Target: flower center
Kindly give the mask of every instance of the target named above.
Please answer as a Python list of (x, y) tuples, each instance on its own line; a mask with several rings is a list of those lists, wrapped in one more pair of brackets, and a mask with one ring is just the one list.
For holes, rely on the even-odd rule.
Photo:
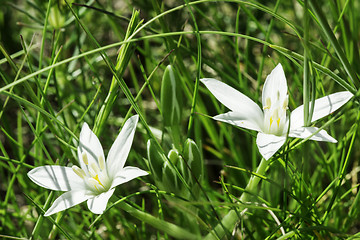
[(264, 115), (264, 127), (263, 132), (269, 134), (280, 136), (284, 134), (287, 116), (286, 115), (286, 111), (288, 107), (288, 96), (284, 99), (280, 99), (280, 94), (278, 91), (276, 97), (272, 99), (272, 98), (268, 97), (265, 101), (266, 105), (264, 107), (263, 105)]
[(110, 187), (111, 183), (107, 174), (105, 162), (104, 158), (101, 156), (98, 157), (98, 161), (96, 163), (95, 161), (89, 162), (86, 152), (82, 152), (82, 160), (86, 166), (86, 169), (83, 169), (76, 166), (72, 166), (73, 171), (80, 177), (82, 178), (91, 191), (99, 193), (107, 191)]

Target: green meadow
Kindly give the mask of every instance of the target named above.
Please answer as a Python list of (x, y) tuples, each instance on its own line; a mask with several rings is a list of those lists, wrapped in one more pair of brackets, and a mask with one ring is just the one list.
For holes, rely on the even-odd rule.
[(312, 1), (308, 0), (281, 1), (245, 0), (163, 0), (91, 0), (85, 1), (63, 0), (0, 0), (0, 239), (279, 239), (360, 239), (360, 146), (359, 113), (360, 65), (360, 2), (355, 0)]

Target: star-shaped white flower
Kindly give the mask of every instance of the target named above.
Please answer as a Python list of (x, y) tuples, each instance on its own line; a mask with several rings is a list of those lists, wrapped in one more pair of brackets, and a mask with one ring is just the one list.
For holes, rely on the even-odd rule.
[(138, 114), (127, 120), (118, 136), (110, 149), (106, 162), (105, 159), (103, 149), (96, 135), (90, 129), (88, 125), (84, 122), (80, 135), (78, 150), (78, 155), (80, 167), (76, 166), (68, 167), (52, 165), (42, 166), (31, 170), (28, 175), (31, 180), (41, 186), (53, 190), (66, 192), (56, 199), (50, 208), (46, 211), (45, 216), (48, 216), (71, 207), (87, 200), (87, 204), (90, 211), (96, 214), (102, 214), (106, 207), (109, 199), (113, 194), (116, 186), (129, 181), (137, 177), (147, 175), (148, 173), (136, 167), (124, 166), (132, 144), (136, 127), (138, 120)]
[[(288, 106), (288, 101), (287, 84), (284, 72), (281, 64), (278, 64), (272, 72), (267, 77), (263, 88), (262, 97), (263, 110), (253, 101), (243, 94), (226, 84), (215, 79), (207, 78), (201, 80), (214, 96), (231, 111), (213, 117), (213, 119), (228, 123), (240, 127), (258, 131), (256, 142), (261, 155), (266, 159), (272, 157), (281, 147), (285, 142), (290, 122), (289, 137), (304, 138), (310, 137), (311, 140), (333, 142), (338, 142), (324, 130), (317, 132), (319, 129), (315, 127), (304, 127), (304, 110), (302, 105), (292, 111), (289, 118), (286, 113)], [(332, 113), (349, 101), (353, 94), (347, 91), (332, 94), (315, 100), (313, 116), (312, 115), (311, 123)]]

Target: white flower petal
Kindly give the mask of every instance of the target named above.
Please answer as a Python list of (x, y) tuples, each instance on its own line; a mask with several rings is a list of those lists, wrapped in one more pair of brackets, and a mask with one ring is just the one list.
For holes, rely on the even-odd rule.
[(312, 137), (311, 136), (310, 140), (320, 141), (324, 141), (328, 142), (337, 143), (337, 140), (332, 137), (324, 130), (322, 130), (315, 134), (314, 136), (313, 134), (319, 130), (319, 128), (313, 127), (299, 127), (301, 128), (294, 129), (290, 131), (289, 136), (291, 137), (300, 138), (304, 139), (312, 135)]
[(215, 79), (209, 78), (200, 79), (200, 80), (218, 100), (228, 108), (234, 112), (243, 113), (244, 116), (248, 114), (248, 120), (252, 121), (257, 123), (257, 125), (262, 126), (263, 118), (263, 113), (259, 106), (253, 101), (245, 95), (226, 84), (222, 82)]
[[(315, 100), (314, 110), (311, 123), (326, 116), (332, 113), (338, 109), (343, 105), (349, 101), (353, 96), (353, 94), (347, 91), (342, 91)], [(296, 129), (300, 127), (304, 126), (304, 106), (302, 105), (292, 111), (291, 116), (291, 129)]]
[(256, 143), (258, 147), (259, 151), (263, 157), (267, 160), (273, 156), (282, 146), (285, 142), (286, 140), (286, 136), (278, 136), (270, 134), (266, 134), (261, 132), (259, 132), (257, 136)]
[(287, 101), (287, 91), (288, 91), (286, 79), (283, 69), (281, 64), (279, 63), (266, 78), (263, 88), (262, 97), (262, 101), (263, 107), (267, 106), (267, 99), (270, 98), (272, 103), (278, 101), (282, 102)]
[(70, 191), (63, 194), (55, 200), (51, 207), (47, 210), (44, 216), (49, 216), (58, 212), (62, 211), (80, 203), (85, 201), (93, 196), (94, 195), (89, 195), (87, 191), (85, 190), (72, 190), (74, 191)]
[(102, 214), (106, 208), (109, 198), (112, 196), (115, 190), (115, 188), (113, 188), (106, 192), (101, 193), (101, 194), (89, 199), (88, 199), (87, 203), (89, 210), (95, 214)]
[(117, 172), (121, 171), (125, 163), (129, 153), (133, 140), (136, 127), (138, 120), (138, 115), (134, 115), (128, 119), (124, 125), (115, 141), (111, 147), (106, 161), (107, 169), (110, 178), (115, 177)]
[(259, 124), (257, 121), (253, 121), (253, 120), (250, 116), (249, 118), (249, 113), (243, 112), (233, 112), (231, 111), (226, 113), (218, 115), (213, 117), (214, 120), (216, 120), (224, 122), (240, 127), (252, 130), (261, 131), (262, 131), (262, 126), (259, 126)]
[(83, 156), (82, 157), (83, 152), (85, 152), (87, 156), (90, 165), (93, 161), (94, 162), (98, 163), (98, 159), (101, 155), (105, 160), (103, 149), (99, 140), (95, 134), (91, 131), (87, 123), (84, 123), (81, 132), (80, 131), (80, 136), (78, 150), (78, 158), (81, 168), (85, 171), (87, 171), (87, 169), (83, 161), (82, 162)]
[(120, 171), (118, 172), (113, 180), (111, 187), (112, 188), (129, 181), (135, 178), (142, 176), (148, 175), (148, 172), (147, 172), (136, 167), (128, 166), (126, 167), (125, 167)]
[(28, 172), (28, 177), (35, 183), (42, 187), (53, 190), (62, 191), (68, 191), (76, 189), (84, 189), (84, 182), (79, 176), (75, 174), (72, 168), (68, 167), (53, 165), (54, 166), (46, 165), (48, 166), (43, 166), (35, 168)]

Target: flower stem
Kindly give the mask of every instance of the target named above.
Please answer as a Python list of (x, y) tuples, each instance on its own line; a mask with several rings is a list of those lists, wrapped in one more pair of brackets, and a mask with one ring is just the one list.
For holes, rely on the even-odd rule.
[(141, 211), (122, 201), (117, 204), (117, 207), (119, 207), (134, 217), (152, 226), (157, 229), (162, 231), (176, 238), (187, 239), (199, 239), (199, 236), (188, 231), (174, 224), (165, 221), (153, 216), (152, 215), (145, 212)]
[(303, 43), (304, 47), (304, 61), (303, 82), (303, 93), (304, 115), (304, 126), (309, 126), (310, 122), (311, 122), (309, 118), (309, 109), (310, 87), (310, 59), (308, 46), (309, 32), (308, 8), (308, 1), (306, 0), (304, 2), (304, 39)]
[[(226, 233), (227, 232), (232, 232), (236, 224), (239, 219), (236, 211), (231, 209), (228, 213), (216, 227), (204, 238), (205, 240), (222, 239)], [(245, 190), (240, 197), (240, 201), (245, 204), (249, 199), (259, 183), (261, 179), (258, 175), (263, 175), (266, 171), (268, 165), (268, 161), (263, 158), (262, 159), (254, 175), (252, 175), (245, 189)], [(240, 210), (245, 207), (239, 206)]]
[(359, 86), (359, 79), (356, 74), (348, 60), (337, 39), (334, 34), (329, 25), (326, 17), (321, 8), (317, 2), (318, 1), (309, 1), (309, 4), (313, 12), (318, 24), (320, 28), (328, 39), (334, 49), (334, 50), (345, 70), (352, 82), (355, 86)]

